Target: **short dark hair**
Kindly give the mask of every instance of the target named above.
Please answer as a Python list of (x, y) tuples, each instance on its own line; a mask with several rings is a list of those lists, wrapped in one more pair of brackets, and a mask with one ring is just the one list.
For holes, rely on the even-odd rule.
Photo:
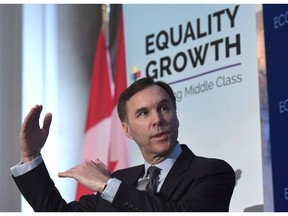
[(176, 111), (176, 99), (173, 91), (171, 87), (166, 83), (162, 81), (157, 81), (155, 82), (152, 78), (148, 77), (146, 77), (138, 80), (131, 84), (126, 90), (122, 92), (119, 98), (117, 108), (118, 115), (120, 119), (121, 122), (126, 122), (127, 120), (127, 116), (126, 103), (133, 95), (146, 88), (152, 85), (157, 85), (166, 91), (170, 98), (175, 109)]

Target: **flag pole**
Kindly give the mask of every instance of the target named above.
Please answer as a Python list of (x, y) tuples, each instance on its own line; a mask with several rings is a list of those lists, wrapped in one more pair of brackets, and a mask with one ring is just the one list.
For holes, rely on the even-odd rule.
[(110, 4), (102, 4), (102, 28), (104, 28), (105, 38), (107, 46), (109, 47), (109, 24), (110, 18), (109, 20), (110, 14)]

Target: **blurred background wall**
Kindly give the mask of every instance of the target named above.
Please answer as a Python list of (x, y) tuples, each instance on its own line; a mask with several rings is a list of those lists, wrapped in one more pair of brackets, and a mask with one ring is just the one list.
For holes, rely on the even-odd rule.
[[(44, 112), (52, 112), (54, 117), (49, 138), (44, 149), (44, 156), (47, 161), (51, 175), (64, 197), (68, 201), (74, 199), (76, 183), (72, 180), (59, 180), (57, 173), (79, 163), (85, 122), (89, 88), (96, 42), (101, 23), (101, 5), (78, 4), (40, 5), (0, 4), (0, 111), (0, 208), (0, 212), (14, 212), (21, 211), (21, 200), (20, 193), (12, 179), (9, 168), (20, 161), (19, 152), (19, 130), (24, 117), (35, 104), (44, 104)], [(110, 5), (110, 23), (109, 44), (112, 65), (114, 65), (114, 56), (116, 44), (115, 36), (118, 30), (118, 19), (121, 9), (121, 5)]]
[(9, 168), (14, 164), (19, 161), (19, 150), (18, 145), (19, 141), (18, 134), (21, 118), (21, 75), (22, 55), (21, 57), (22, 47), (21, 35), (22, 29), (21, 19), (22, 13), (22, 9), (20, 5), (0, 5), (0, 114), (1, 118), (0, 125), (0, 191), (0, 211), (20, 211), (20, 195), (12, 180)]

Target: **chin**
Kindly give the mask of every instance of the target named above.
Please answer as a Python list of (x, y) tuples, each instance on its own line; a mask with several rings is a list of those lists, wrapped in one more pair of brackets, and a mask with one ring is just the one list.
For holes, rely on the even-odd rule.
[(166, 154), (167, 152), (170, 153), (170, 151), (174, 148), (174, 144), (173, 146), (170, 142), (164, 141), (163, 142), (159, 142), (157, 145), (158, 152), (160, 152)]

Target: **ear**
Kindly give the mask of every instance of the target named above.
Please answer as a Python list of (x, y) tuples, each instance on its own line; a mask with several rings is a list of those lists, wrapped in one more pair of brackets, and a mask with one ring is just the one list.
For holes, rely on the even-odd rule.
[(131, 136), (130, 130), (127, 123), (125, 122), (123, 122), (122, 125), (123, 129), (125, 133), (128, 138), (133, 139), (132, 134)]

